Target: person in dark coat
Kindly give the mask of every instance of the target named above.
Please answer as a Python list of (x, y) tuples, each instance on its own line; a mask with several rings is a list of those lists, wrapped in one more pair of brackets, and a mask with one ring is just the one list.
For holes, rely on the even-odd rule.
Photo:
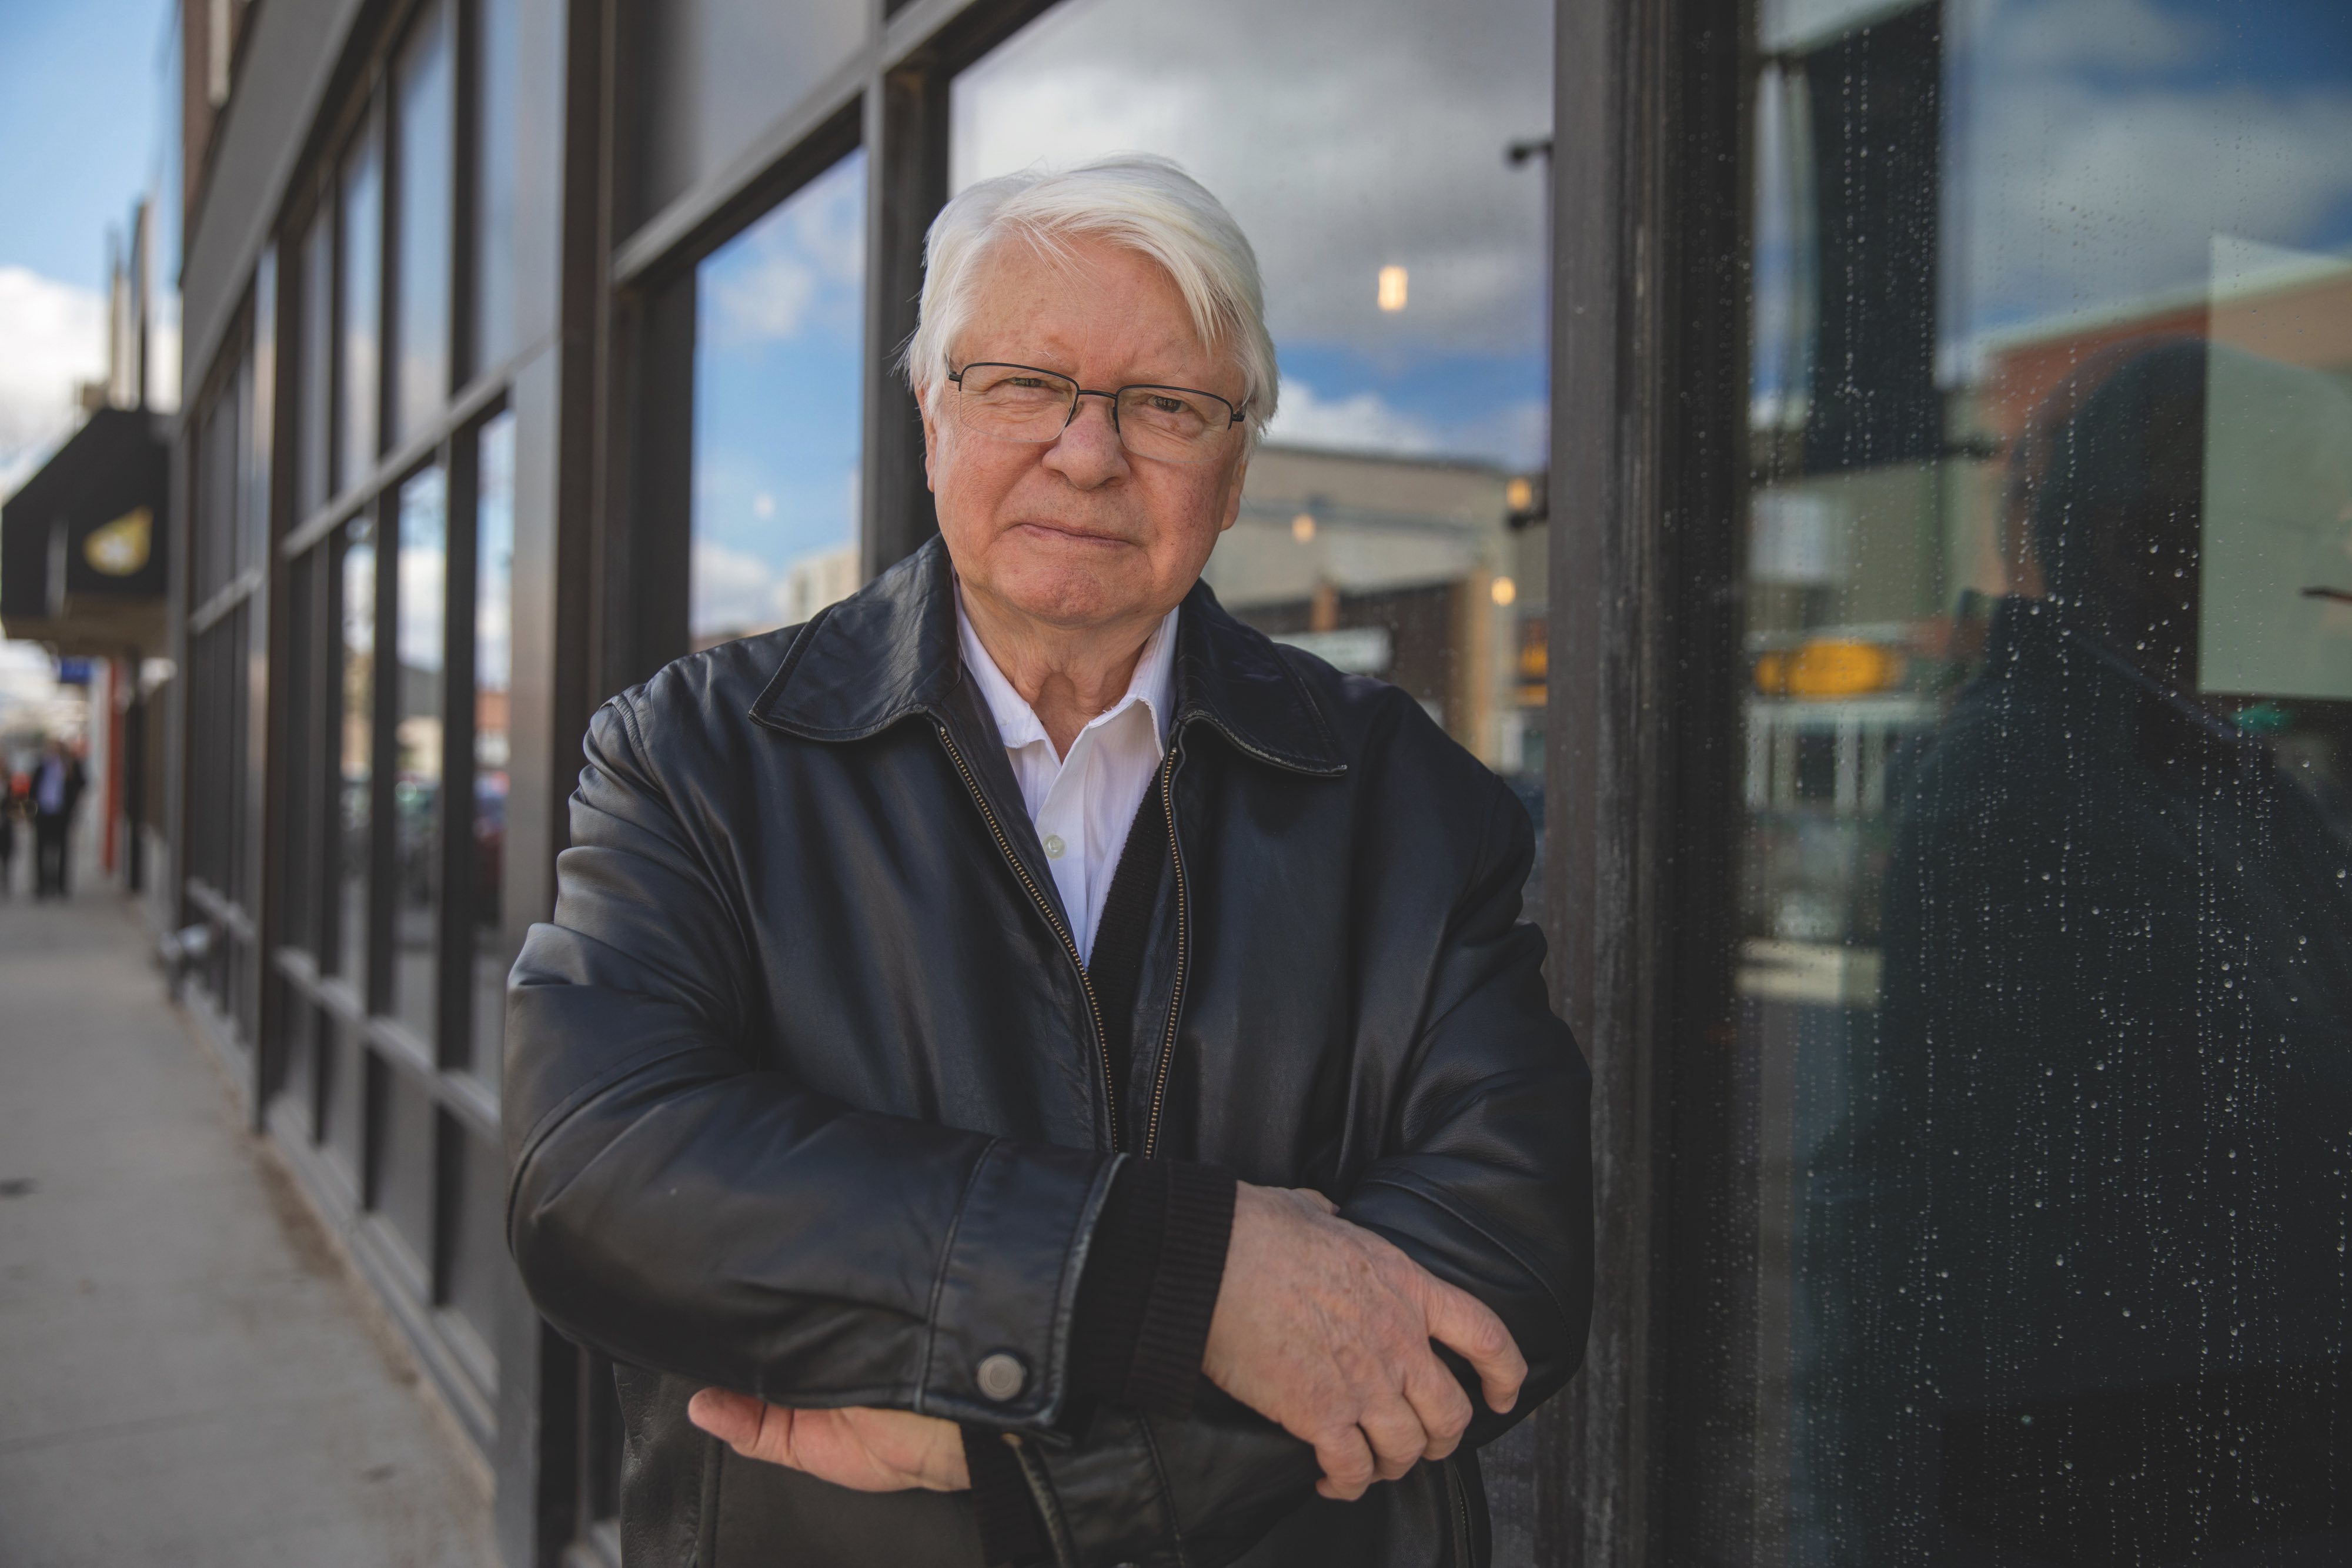
[(87, 783), (84, 767), (61, 740), (52, 738), (33, 771), (30, 789), (36, 844), (36, 897), (70, 895), (70, 828)]
[[(1979, 672), (1901, 780), (1885, 914), (1885, 979), (1876, 1046), (1853, 1078), (1853, 1112), (1814, 1186), (1811, 1270), (1835, 1281), (1836, 1322), (1816, 1323), (1844, 1408), (1813, 1469), (1841, 1477), (1853, 1563), (2308, 1563), (2352, 1561), (2352, 814), (2322, 759), (2352, 756), (2344, 705), (2206, 693), (2199, 681), (2210, 372), (2224, 350), (2178, 340), (2115, 350), (2055, 394), (2021, 448), (2012, 508), (2046, 591), (2000, 601)], [(2342, 396), (2308, 373), (2236, 358), (2224, 384), (2330, 402)], [(2314, 528), (2352, 538), (2352, 489), (2325, 476), (2308, 501)]]
[(811, 622), (693, 654), (594, 716), (551, 922), (533, 926), (511, 977), (503, 1113), (513, 1173), (508, 1237), (523, 1281), (550, 1322), (614, 1362), (625, 1437), (619, 1527), (627, 1561), (716, 1568), (966, 1568), (1008, 1563), (1474, 1568), (1492, 1552), (1476, 1452), (1561, 1385), (1580, 1360), (1591, 1286), (1588, 1073), (1542, 979), (1543, 937), (1521, 915), (1533, 828), (1519, 800), (1403, 692), (1275, 643), (1225, 612), (1202, 578), (1276, 392), (1254, 258), (1228, 213), (1171, 163), (1131, 157), (982, 183), (957, 195), (934, 223), (909, 371), (920, 400), (940, 536)]
[(0, 777), (0, 899), (11, 895), (13, 889), (13, 865), (17, 843), (19, 824), (30, 821), (30, 781), (27, 775), (9, 769)]

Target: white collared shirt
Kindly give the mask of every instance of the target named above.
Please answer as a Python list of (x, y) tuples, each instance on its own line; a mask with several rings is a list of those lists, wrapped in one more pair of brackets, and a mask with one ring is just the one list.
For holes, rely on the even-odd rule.
[(1129, 828), (1162, 759), (1172, 705), (1172, 673), (1178, 612), (1172, 609), (1146, 641), (1125, 695), (1082, 728), (1066, 757), (1057, 758), (1044, 725), (992, 659), (965, 614), (959, 589), (957, 611), (961, 653), (995, 723), (1084, 960), (1087, 960)]

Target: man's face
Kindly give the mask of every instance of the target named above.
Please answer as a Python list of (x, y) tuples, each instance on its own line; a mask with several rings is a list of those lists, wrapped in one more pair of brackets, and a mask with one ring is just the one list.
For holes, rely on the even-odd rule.
[[(1082, 397), (1078, 415), (1054, 442), (1035, 444), (1000, 440), (971, 428), (957, 418), (955, 384), (943, 383), (924, 417), (927, 467), (944, 539), (966, 593), (983, 597), (1003, 612), (1067, 631), (1157, 620), (1181, 600), (1202, 570), (1219, 535), (1237, 516), (1244, 467), (1243, 428), (1229, 429), (1212, 461), (1185, 465), (1132, 456), (1113, 430), (1108, 399)], [(952, 349), (952, 366), (993, 361), (1053, 370), (1094, 391), (1141, 383), (1191, 387), (1242, 402), (1242, 375), (1230, 361), (1200, 343), (1179, 290), (1157, 263), (1130, 251), (1080, 239), (1066, 260), (1050, 261), (1018, 241), (1000, 245), (982, 262), (973, 313)]]

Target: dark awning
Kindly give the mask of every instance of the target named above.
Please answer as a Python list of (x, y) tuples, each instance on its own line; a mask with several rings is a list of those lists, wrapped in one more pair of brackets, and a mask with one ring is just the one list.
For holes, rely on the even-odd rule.
[(160, 653), (164, 646), (169, 457), (164, 420), (147, 412), (102, 408), (0, 508), (0, 629), (6, 636), (52, 643), (63, 653), (110, 655)]

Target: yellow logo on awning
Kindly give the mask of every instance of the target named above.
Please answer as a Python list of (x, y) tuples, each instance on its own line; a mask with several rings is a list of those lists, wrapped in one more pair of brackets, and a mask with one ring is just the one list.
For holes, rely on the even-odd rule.
[(136, 574), (146, 565), (152, 553), (152, 520), (151, 509), (142, 506), (92, 531), (86, 538), (84, 549), (85, 559), (92, 569), (108, 576), (125, 577)]

